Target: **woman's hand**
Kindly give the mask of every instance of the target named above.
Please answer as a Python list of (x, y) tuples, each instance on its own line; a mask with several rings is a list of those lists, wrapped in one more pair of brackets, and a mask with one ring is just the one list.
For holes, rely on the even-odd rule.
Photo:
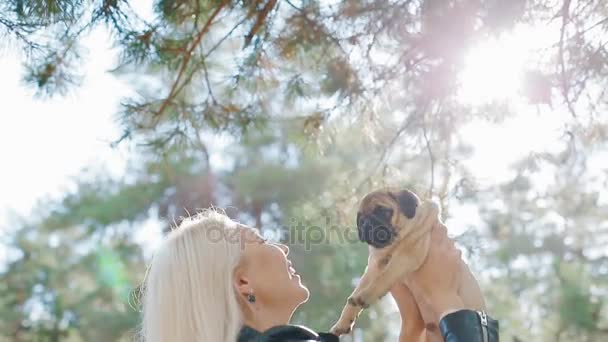
[(465, 262), (461, 260), (461, 279), (459, 287), (459, 295), (467, 309), (472, 309), (480, 311), (485, 311), (486, 309), (485, 301), (480, 287), (475, 277)]
[(447, 228), (441, 222), (437, 222), (431, 233), (431, 241), (427, 258), (421, 267), (410, 275), (407, 280), (407, 285), (418, 302), (422, 301), (424, 305), (430, 306), (436, 315), (438, 321), (445, 315), (451, 312), (464, 308), (464, 304), (458, 293), (459, 283), (461, 276), (461, 252), (454, 246), (454, 242), (447, 237)]

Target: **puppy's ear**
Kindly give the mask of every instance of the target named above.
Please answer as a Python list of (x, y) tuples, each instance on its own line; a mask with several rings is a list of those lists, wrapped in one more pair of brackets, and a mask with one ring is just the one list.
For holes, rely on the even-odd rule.
[(399, 204), (400, 210), (407, 218), (411, 219), (415, 216), (417, 207), (419, 203), (417, 196), (412, 192), (408, 190), (403, 190), (397, 194), (396, 199)]
[(356, 223), (358, 232), (358, 236), (360, 241), (364, 242), (363, 234), (363, 230), (362, 227), (364, 223), (362, 221), (362, 216), (360, 212), (357, 212)]

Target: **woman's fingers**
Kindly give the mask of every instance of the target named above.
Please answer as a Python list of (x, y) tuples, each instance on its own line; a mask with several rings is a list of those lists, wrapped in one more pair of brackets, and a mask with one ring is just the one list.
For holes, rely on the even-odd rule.
[(437, 221), (432, 231), (432, 244), (430, 248), (435, 248), (438, 254), (442, 255), (442, 259), (449, 259), (454, 262), (452, 266), (456, 267), (457, 263), (452, 259), (460, 259), (461, 252), (455, 245), (454, 241), (448, 237), (447, 232), (447, 228), (444, 224), (439, 221)]
[(479, 310), (486, 310), (484, 297), (482, 292), (477, 281), (466, 263), (461, 261), (461, 273), (460, 294), (464, 302), (469, 308)]
[(431, 232), (431, 244), (434, 245), (440, 244), (442, 241), (441, 230), (440, 232), (439, 224), (437, 221), (433, 226)]
[(439, 221), (437, 221), (436, 226), (437, 232), (442, 240), (442, 241), (447, 240), (447, 228), (444, 224)]

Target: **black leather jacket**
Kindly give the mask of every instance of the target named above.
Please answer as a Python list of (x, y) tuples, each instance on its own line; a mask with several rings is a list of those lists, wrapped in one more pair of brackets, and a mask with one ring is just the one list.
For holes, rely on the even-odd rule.
[[(445, 316), (440, 322), (440, 330), (446, 342), (499, 342), (499, 337), (498, 331), (499, 327), (497, 321), (489, 317), (485, 313), (469, 310), (460, 310)], [(296, 325), (283, 325), (269, 329), (264, 332), (259, 332), (247, 326), (243, 327), (238, 337), (237, 342), (310, 342), (314, 341), (329, 342), (338, 342), (339, 340), (337, 336), (327, 333), (317, 333), (305, 327)]]
[(484, 312), (469, 310), (459, 310), (443, 317), (440, 322), (440, 329), (443, 337), (446, 342), (499, 342), (499, 326), (498, 321), (491, 318)]
[(262, 333), (259, 332), (245, 325), (241, 330), (237, 339), (237, 342), (296, 342), (309, 341), (338, 342), (339, 338), (335, 335), (327, 333), (317, 333), (305, 327), (297, 325), (281, 325), (269, 329)]

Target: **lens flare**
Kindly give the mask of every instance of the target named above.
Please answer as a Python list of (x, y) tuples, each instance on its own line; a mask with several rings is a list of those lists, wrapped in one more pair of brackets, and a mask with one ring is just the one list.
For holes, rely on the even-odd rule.
[(555, 27), (535, 27), (520, 25), (508, 33), (482, 41), (471, 49), (464, 61), (464, 67), (458, 78), (459, 88), (457, 96), (462, 103), (476, 105), (498, 101), (514, 101), (520, 98), (526, 71), (535, 69), (541, 61), (534, 60), (538, 55), (535, 51), (550, 46), (559, 33)]

